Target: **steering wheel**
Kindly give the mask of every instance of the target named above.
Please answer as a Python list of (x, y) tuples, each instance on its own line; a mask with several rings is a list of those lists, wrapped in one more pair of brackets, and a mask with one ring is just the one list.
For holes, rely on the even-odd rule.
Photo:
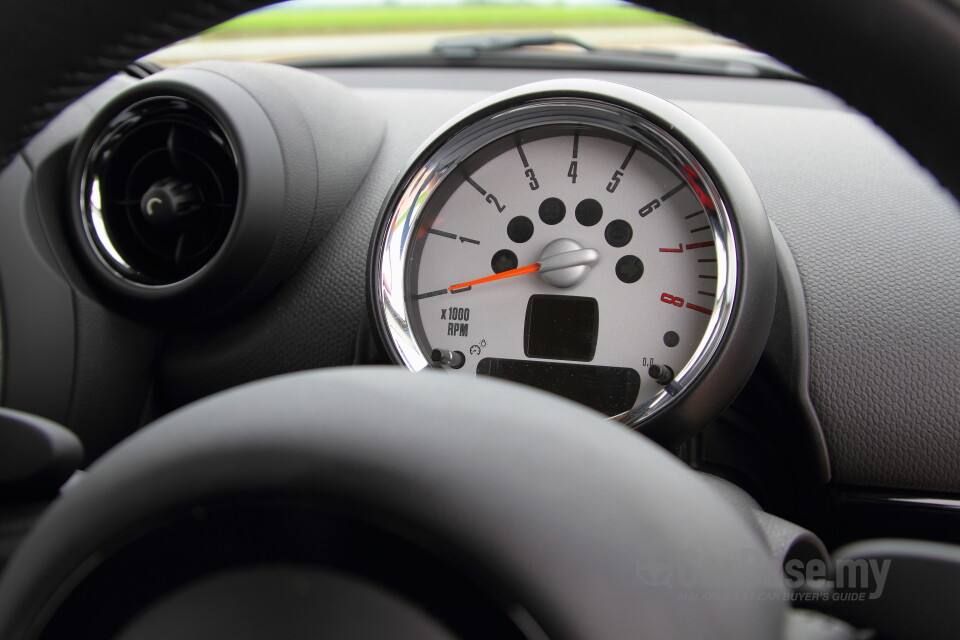
[[(6, 569), (0, 587), (0, 638), (53, 638), (254, 637), (299, 638), (319, 630), (347, 637), (483, 637), (620, 639), (635, 636), (782, 638), (786, 609), (777, 567), (753, 524), (689, 469), (646, 440), (566, 401), (502, 383), (370, 368), (293, 374), (240, 387), (174, 412), (113, 449), (45, 513)], [(870, 0), (808, 0), (772, 4), (752, 0), (657, 0), (646, 3), (766, 50), (836, 92), (876, 120), (959, 195), (950, 136), (960, 105), (960, 83), (942, 80), (960, 64), (960, 8), (948, 0), (888, 0), (881, 10)], [(161, 2), (61, 3), (62, 13), (41, 2), (6, 9), (0, 35), (21, 57), (2, 71), (6, 90), (0, 106), (0, 154), (7, 158), (68, 101), (135, 57), (253, 6), (255, 1)]]

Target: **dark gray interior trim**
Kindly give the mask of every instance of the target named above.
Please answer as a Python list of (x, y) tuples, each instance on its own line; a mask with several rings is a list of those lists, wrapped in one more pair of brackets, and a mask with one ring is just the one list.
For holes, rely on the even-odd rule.
[(53, 497), (67, 479), (72, 476), (79, 465), (83, 455), (83, 447), (76, 435), (62, 426), (40, 417), (0, 407), (0, 497)]
[[(911, 640), (916, 637), (934, 640), (954, 640), (960, 620), (956, 605), (956, 587), (960, 582), (960, 546), (914, 540), (885, 539), (857, 542), (838, 549), (834, 555), (835, 564), (871, 568), (857, 579), (842, 586), (847, 591), (863, 591), (869, 595), (863, 599), (839, 599), (828, 602), (827, 611), (858, 626), (873, 628), (880, 636), (894, 640)], [(841, 590), (841, 578), (850, 578), (850, 572), (845, 576), (838, 571), (835, 588)]]
[(4, 317), (4, 382), (2, 401), (6, 407), (42, 416), (59, 423), (66, 423), (72, 386), (75, 345), (72, 290), (63, 278), (44, 236), (35, 207), (31, 171), (22, 157), (18, 157), (0, 176), (0, 254), (0, 292)]

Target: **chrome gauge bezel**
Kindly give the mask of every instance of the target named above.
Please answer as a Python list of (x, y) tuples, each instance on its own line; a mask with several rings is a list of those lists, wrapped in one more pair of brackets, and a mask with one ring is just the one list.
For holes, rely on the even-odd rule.
[[(432, 368), (420, 347), (408, 304), (407, 267), (411, 262), (416, 230), (436, 190), (471, 156), (495, 141), (535, 127), (581, 126), (638, 141), (681, 176), (689, 176), (683, 167), (693, 169), (692, 178), (714, 204), (714, 211), (707, 214), (716, 243), (718, 280), (717, 300), (706, 330), (693, 356), (666, 387), (629, 411), (613, 417), (631, 427), (644, 429), (668, 413), (683, 425), (680, 434), (705, 426), (705, 415), (714, 415), (733, 398), (710, 398), (707, 411), (675, 411), (701, 383), (728, 343), (746, 283), (740, 267), (744, 253), (739, 236), (741, 229), (724, 186), (733, 181), (739, 191), (748, 190), (739, 198), (753, 220), (751, 236), (769, 236), (769, 226), (752, 186), (725, 147), (689, 115), (669, 103), (638, 90), (596, 81), (552, 81), (518, 89), (481, 104), (472, 112), (455, 120), (422, 149), (385, 203), (371, 250), (371, 297), (374, 319), (392, 359), (414, 371)], [(762, 303), (758, 336), (761, 349), (772, 313), (771, 282), (765, 282), (770, 303)], [(708, 162), (709, 157), (693, 138), (724, 151), (723, 170)], [(751, 298), (756, 298), (767, 277), (752, 278)], [(730, 181), (716, 180), (717, 173), (732, 174)], [(756, 345), (750, 349), (760, 355)]]

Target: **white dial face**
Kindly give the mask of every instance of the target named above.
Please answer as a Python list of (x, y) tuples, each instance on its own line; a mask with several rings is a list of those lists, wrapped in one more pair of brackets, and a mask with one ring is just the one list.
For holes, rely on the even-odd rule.
[(407, 261), (406, 300), (412, 331), (428, 363), (462, 375), (491, 375), (526, 383), (565, 395), (613, 416), (669, 395), (671, 383), (700, 353), (726, 282), (725, 254), (716, 247), (721, 233), (718, 215), (692, 167), (684, 176), (643, 141), (588, 126), (556, 125), (530, 129), (495, 140), (469, 157), (437, 188), (414, 228)]

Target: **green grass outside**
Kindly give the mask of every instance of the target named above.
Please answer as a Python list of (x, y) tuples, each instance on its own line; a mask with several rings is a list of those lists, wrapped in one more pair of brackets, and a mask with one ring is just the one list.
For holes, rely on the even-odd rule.
[(245, 37), (337, 33), (399, 32), (421, 30), (489, 30), (501, 28), (518, 28), (549, 29), (558, 27), (609, 26), (631, 26), (682, 22), (674, 18), (649, 11), (628, 7), (595, 7), (585, 6), (563, 7), (542, 7), (534, 5), (499, 5), (467, 4), (429, 7), (419, 6), (370, 7), (317, 9), (303, 8), (283, 8), (254, 12), (240, 16), (206, 32), (206, 37)]

